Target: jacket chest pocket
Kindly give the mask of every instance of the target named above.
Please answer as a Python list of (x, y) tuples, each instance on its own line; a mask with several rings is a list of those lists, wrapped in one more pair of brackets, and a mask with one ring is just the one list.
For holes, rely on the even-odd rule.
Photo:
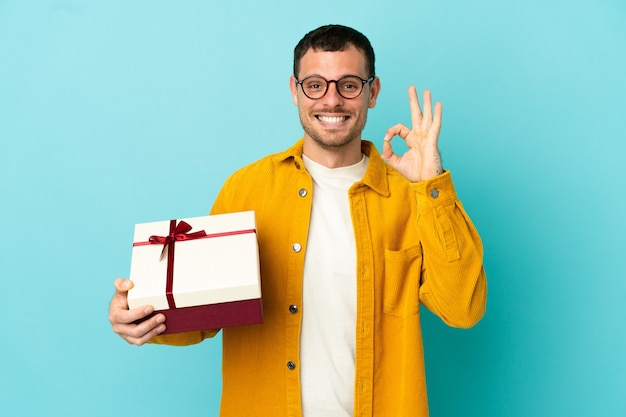
[(405, 317), (411, 316), (419, 313), (419, 290), (422, 260), (422, 250), (420, 245), (399, 251), (385, 250), (385, 271), (383, 287), (383, 308), (385, 313)]

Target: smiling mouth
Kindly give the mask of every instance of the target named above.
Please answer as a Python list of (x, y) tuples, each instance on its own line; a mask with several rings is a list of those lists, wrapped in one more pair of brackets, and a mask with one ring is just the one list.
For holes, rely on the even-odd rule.
[(328, 124), (339, 124), (345, 121), (350, 117), (346, 116), (325, 116), (319, 115), (315, 117), (322, 122)]

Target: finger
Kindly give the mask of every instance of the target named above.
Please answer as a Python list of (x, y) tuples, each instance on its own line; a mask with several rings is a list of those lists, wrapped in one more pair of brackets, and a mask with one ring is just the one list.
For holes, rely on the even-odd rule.
[(388, 160), (394, 156), (393, 148), (392, 147), (390, 142), (388, 141), (384, 141), (383, 144), (383, 149), (381, 154), (381, 158), (384, 160)]
[(422, 115), (416, 90), (415, 86), (409, 86), (409, 101), (411, 114), (412, 128), (417, 129), (421, 127), (422, 119)]
[(128, 303), (128, 291), (133, 285), (132, 281), (119, 278), (114, 283), (116, 291), (110, 302), (109, 309), (109, 319), (111, 323), (116, 331), (115, 327), (121, 325), (125, 325), (142, 319), (153, 313), (154, 310), (152, 306), (147, 305), (129, 310)]
[(120, 336), (130, 344), (132, 344), (140, 346), (148, 342), (153, 338), (164, 332), (166, 328), (165, 324), (158, 324), (156, 327), (150, 328), (146, 331), (137, 331), (136, 334), (120, 334)]
[(439, 133), (441, 128), (442, 114), (442, 103), (438, 101), (435, 105), (434, 112), (433, 122), (430, 131), (438, 141)]
[(140, 345), (145, 343), (157, 335), (166, 330), (165, 317), (163, 314), (158, 314), (138, 324), (132, 324), (121, 326), (118, 334), (129, 343)]
[(129, 280), (121, 278), (117, 278), (114, 283), (115, 289), (116, 290), (110, 304), (110, 310), (114, 305), (123, 309), (128, 309), (128, 292), (133, 286), (133, 282)]
[(134, 323), (145, 319), (153, 313), (154, 313), (154, 309), (152, 306), (148, 305), (143, 306), (132, 309), (125, 309), (118, 306), (112, 305), (110, 309), (110, 320), (113, 326), (120, 325), (125, 325)]
[(402, 139), (406, 139), (406, 138), (411, 131), (408, 127), (401, 123), (397, 124), (398, 125), (393, 126), (387, 130), (384, 138), (384, 142), (390, 142), (393, 138), (394, 136), (398, 136), (402, 138)]
[(399, 162), (400, 158), (399, 156), (394, 153), (391, 145), (390, 142), (386, 141), (383, 144), (383, 151), (381, 154), (381, 158), (392, 166), (394, 166)]
[(386, 133), (384, 138), (383, 139), (383, 146), (381, 155), (385, 160), (385, 156), (390, 152), (394, 152), (392, 150), (392, 147)]
[(114, 281), (114, 287), (115, 285), (116, 292), (128, 292), (134, 285), (134, 284), (131, 280), (122, 278), (119, 278)]
[(430, 90), (425, 90), (423, 95), (424, 103), (423, 116), (422, 123), (422, 127), (424, 130), (428, 130), (432, 123), (432, 103), (431, 94)]
[(387, 130), (384, 139), (383, 146), (383, 150), (381, 154), (382, 159), (391, 165), (395, 167), (400, 161), (400, 157), (394, 153), (392, 148), (391, 141), (395, 136), (399, 136), (401, 138), (406, 141), (407, 136), (411, 131), (408, 127), (400, 123), (392, 127)]
[(165, 317), (162, 313), (149, 317), (153, 310), (149, 305), (144, 308), (139, 308), (131, 310), (119, 312), (111, 315), (111, 321), (114, 332), (131, 344), (144, 343), (151, 338), (158, 334), (162, 333), (165, 329)]

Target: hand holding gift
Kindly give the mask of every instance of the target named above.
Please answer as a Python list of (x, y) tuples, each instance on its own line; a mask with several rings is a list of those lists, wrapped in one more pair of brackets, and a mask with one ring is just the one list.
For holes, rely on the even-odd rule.
[(139, 307), (129, 310), (128, 305), (128, 292), (133, 286), (133, 282), (129, 280), (118, 278), (115, 282), (115, 293), (110, 303), (109, 310), (109, 319), (112, 325), (114, 332), (130, 344), (142, 345), (165, 330), (164, 322), (166, 317), (162, 314), (157, 314), (147, 320), (141, 321), (154, 312), (153, 307), (148, 305)]

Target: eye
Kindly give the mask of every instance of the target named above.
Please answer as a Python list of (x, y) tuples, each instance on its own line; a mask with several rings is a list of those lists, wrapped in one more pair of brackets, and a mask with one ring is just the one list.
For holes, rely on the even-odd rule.
[(339, 82), (341, 90), (346, 91), (355, 91), (360, 89), (361, 84), (360, 80), (353, 77), (350, 77), (343, 79)]
[(325, 87), (325, 83), (323, 80), (319, 79), (308, 79), (303, 82), (303, 84), (304, 88), (308, 91), (319, 91), (324, 89)]

